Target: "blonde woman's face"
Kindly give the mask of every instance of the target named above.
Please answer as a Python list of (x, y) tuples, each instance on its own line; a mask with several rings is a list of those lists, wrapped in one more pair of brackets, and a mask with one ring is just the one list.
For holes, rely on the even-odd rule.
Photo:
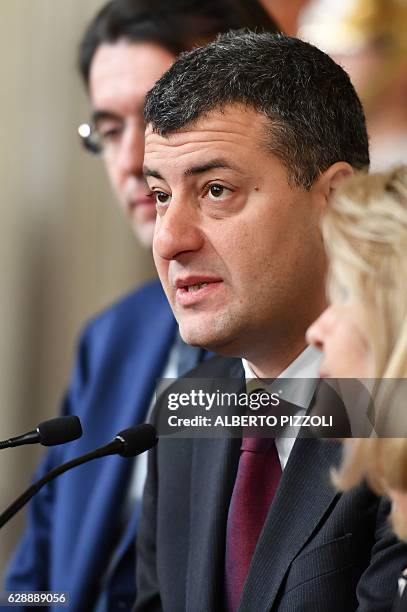
[(331, 304), (308, 329), (306, 335), (307, 342), (322, 351), (323, 357), (320, 366), (320, 376), (326, 378), (356, 378), (361, 379), (374, 377), (374, 368), (373, 353), (363, 316), (362, 307), (354, 300), (348, 299), (344, 301), (338, 301)]

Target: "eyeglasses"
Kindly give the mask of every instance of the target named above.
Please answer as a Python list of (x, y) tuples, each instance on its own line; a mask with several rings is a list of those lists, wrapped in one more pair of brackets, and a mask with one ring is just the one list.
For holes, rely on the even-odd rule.
[(87, 151), (95, 155), (99, 155), (103, 152), (104, 148), (101, 136), (99, 132), (95, 128), (93, 124), (87, 123), (82, 123), (78, 128), (78, 133), (80, 137), (82, 144)]
[(86, 150), (94, 154), (103, 154), (110, 157), (116, 156), (119, 152), (127, 133), (130, 140), (136, 136), (140, 139), (140, 143), (144, 143), (145, 123), (143, 117), (136, 114), (125, 117), (119, 117), (105, 111), (95, 113), (95, 119), (87, 123), (81, 124), (78, 128), (78, 133)]

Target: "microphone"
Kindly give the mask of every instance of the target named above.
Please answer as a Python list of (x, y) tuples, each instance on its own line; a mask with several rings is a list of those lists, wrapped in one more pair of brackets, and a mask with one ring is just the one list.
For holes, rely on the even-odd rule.
[(156, 445), (158, 441), (155, 428), (149, 424), (143, 424), (136, 427), (129, 428), (118, 433), (110, 443), (69, 461), (55, 468), (46, 474), (38, 481), (32, 485), (0, 515), (0, 528), (4, 526), (44, 485), (70, 469), (97, 458), (109, 455), (119, 454), (124, 457), (133, 457), (146, 451)]
[(29, 444), (39, 443), (45, 446), (50, 446), (62, 444), (72, 441), (82, 436), (82, 429), (80, 421), (77, 416), (64, 416), (47, 420), (40, 423), (36, 429), (23, 435), (5, 440), (0, 442), (0, 450), (2, 449)]

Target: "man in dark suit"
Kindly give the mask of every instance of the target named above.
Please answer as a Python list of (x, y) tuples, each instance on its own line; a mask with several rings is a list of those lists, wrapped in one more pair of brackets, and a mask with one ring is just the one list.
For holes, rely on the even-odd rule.
[[(113, 189), (137, 237), (144, 246), (150, 249), (156, 216), (155, 204), (148, 196), (142, 169), (144, 146), (144, 128), (143, 107), (146, 93), (172, 63), (179, 52), (190, 48), (197, 42), (214, 38), (218, 32), (245, 26), (260, 27), (274, 31), (276, 26), (256, 2), (220, 0), (168, 2), (164, 0), (115, 0), (106, 4), (88, 26), (80, 48), (80, 70), (91, 100), (93, 111), (92, 123), (85, 134), (87, 147), (102, 154)], [(135, 598), (135, 557), (134, 544), (138, 523), (140, 502), (146, 469), (143, 456), (133, 462), (116, 457), (108, 458), (84, 465), (58, 479), (41, 491), (30, 504), (28, 525), (7, 573), (6, 589), (10, 591), (62, 591), (68, 594), (70, 612), (128, 610)], [(155, 281), (121, 299), (88, 323), (81, 338), (71, 381), (62, 408), (63, 413), (80, 415), (85, 435), (74, 443), (49, 451), (36, 474), (36, 478), (61, 463), (108, 442), (121, 430), (144, 421), (153, 398), (157, 377), (175, 378), (204, 358), (204, 350), (185, 346), (178, 336), (176, 323), (159, 282)]]
[[(196, 368), (188, 377), (232, 381), (256, 377), (261, 388), (270, 377), (293, 392), (289, 378), (305, 378), (300, 405), (305, 412), (313, 407), (318, 358), (305, 344), (305, 330), (324, 308), (326, 264), (319, 229), (319, 218), (333, 189), (349, 174), (369, 167), (368, 144), (362, 108), (346, 73), (325, 54), (301, 40), (264, 34), (241, 33), (222, 36), (214, 43), (182, 56), (160, 80), (147, 97), (145, 113), (147, 123), (144, 171), (158, 210), (153, 252), (160, 278), (186, 343), (210, 348), (223, 355)], [(189, 437), (164, 437), (151, 453), (138, 542), (138, 611), (193, 612), (241, 611), (384, 612), (390, 610), (399, 572), (406, 565), (407, 548), (395, 539), (387, 524), (388, 505), (363, 486), (341, 496), (332, 487), (329, 472), (339, 459), (339, 444), (317, 439), (290, 438), (260, 439), (231, 437), (194, 437), (192, 428)], [(181, 391), (185, 382), (178, 381), (159, 402), (157, 418), (167, 411), (169, 394)]]

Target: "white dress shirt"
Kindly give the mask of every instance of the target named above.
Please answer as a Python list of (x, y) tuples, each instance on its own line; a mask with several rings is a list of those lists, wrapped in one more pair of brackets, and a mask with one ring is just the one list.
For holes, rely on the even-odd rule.
[[(269, 387), (270, 392), (277, 393), (287, 401), (302, 408), (295, 414), (304, 415), (308, 409), (316, 387), (319, 376), (319, 368), (322, 355), (318, 350), (313, 347), (309, 346), (277, 377)], [(295, 441), (299, 431), (299, 427), (287, 427), (286, 435), (276, 438), (275, 442), (279, 457), (282, 470), (284, 470)], [(246, 359), (242, 359), (246, 380), (250, 379), (257, 378)], [(294, 384), (291, 379), (301, 379)]]

